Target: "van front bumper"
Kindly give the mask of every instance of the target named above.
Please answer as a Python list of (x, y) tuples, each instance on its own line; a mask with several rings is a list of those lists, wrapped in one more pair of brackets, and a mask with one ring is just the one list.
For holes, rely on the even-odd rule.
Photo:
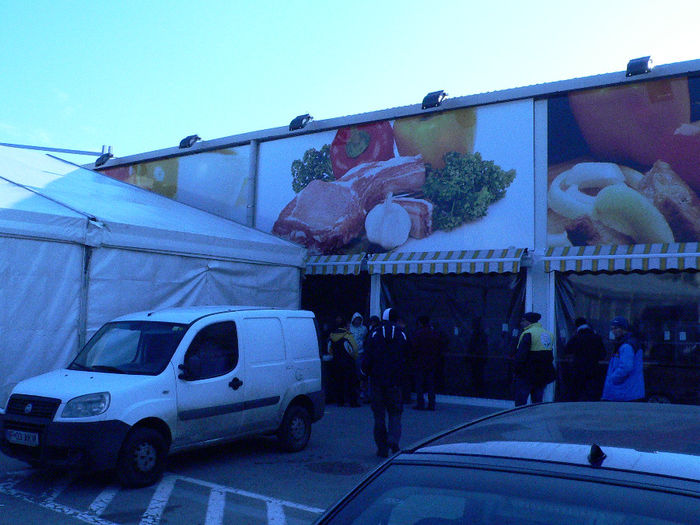
[[(107, 470), (113, 468), (116, 464), (121, 445), (130, 428), (127, 424), (116, 420), (93, 422), (68, 422), (38, 421), (34, 418), (23, 417), (18, 415), (0, 414), (0, 449), (6, 455), (37, 466), (69, 467), (87, 470)], [(34, 434), (39, 441), (34, 444), (20, 444), (7, 441), (10, 434), (15, 436), (19, 435), (34, 439)]]

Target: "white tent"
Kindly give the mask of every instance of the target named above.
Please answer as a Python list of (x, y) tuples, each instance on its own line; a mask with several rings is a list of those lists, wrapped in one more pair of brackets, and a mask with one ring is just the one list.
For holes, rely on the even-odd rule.
[(0, 408), (4, 405), (12, 385), (24, 378), (66, 365), (89, 336), (105, 322), (126, 312), (170, 306), (244, 304), (297, 308), (300, 303), (300, 278), (306, 252), (296, 245), (41, 153), (0, 146), (0, 389)]

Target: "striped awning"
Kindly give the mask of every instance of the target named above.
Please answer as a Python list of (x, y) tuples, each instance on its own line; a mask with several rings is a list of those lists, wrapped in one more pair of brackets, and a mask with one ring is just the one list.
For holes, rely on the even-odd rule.
[(348, 275), (352, 274), (356, 275), (360, 273), (362, 262), (366, 255), (365, 253), (348, 255), (311, 255), (306, 258), (305, 275)]
[(370, 255), (368, 265), (370, 274), (391, 274), (426, 273), (432, 274), (463, 273), (516, 273), (520, 270), (521, 260), (524, 249), (520, 248), (510, 248), (495, 250), (414, 252), (391, 253)]
[(587, 271), (598, 272), (696, 269), (700, 268), (700, 247), (698, 243), (671, 243), (567, 247), (549, 247), (544, 258), (546, 272), (558, 271), (563, 272), (583, 272)]

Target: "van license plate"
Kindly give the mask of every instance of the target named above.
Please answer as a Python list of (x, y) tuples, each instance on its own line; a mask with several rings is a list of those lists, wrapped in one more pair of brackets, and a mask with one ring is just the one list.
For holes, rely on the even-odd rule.
[(31, 446), (35, 447), (39, 445), (39, 438), (38, 433), (7, 429), (6, 429), (5, 433), (7, 441), (14, 444), (18, 444), (27, 446)]

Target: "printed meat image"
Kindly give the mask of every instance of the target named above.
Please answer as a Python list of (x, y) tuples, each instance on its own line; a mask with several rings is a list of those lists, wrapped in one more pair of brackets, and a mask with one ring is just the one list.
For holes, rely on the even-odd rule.
[(365, 212), (352, 189), (340, 184), (315, 180), (310, 183), (283, 209), (273, 227), (273, 233), (305, 246), (321, 253), (331, 253), (336, 249), (346, 244), (361, 233), (364, 224)]
[(313, 180), (283, 209), (273, 227), (273, 233), (303, 245), (312, 250), (322, 253), (332, 253), (362, 233), (365, 215), (380, 202), (384, 201), (389, 193), (398, 192), (412, 192), (420, 190), (425, 180), (425, 169), (420, 157), (397, 157), (387, 161), (371, 162), (357, 166), (336, 182)]
[(411, 227), (409, 235), (414, 238), (421, 239), (429, 236), (432, 232), (432, 222), (433, 204), (424, 199), (418, 199), (405, 197), (394, 199), (394, 202), (403, 207), (407, 212), (411, 221)]
[(550, 99), (548, 105), (550, 142), (549, 159), (548, 218), (548, 242), (549, 246), (693, 242), (700, 240), (700, 163), (700, 116), (691, 109), (700, 97), (700, 86), (684, 77), (569, 93), (567, 97)]
[[(338, 129), (332, 144), (306, 150), (303, 157), (292, 162), (292, 188), (296, 195), (280, 212), (272, 227), (273, 233), (307, 247), (311, 252), (320, 254), (379, 253), (394, 250), (410, 240), (428, 239), (437, 229), (447, 232), (486, 217), (489, 206), (505, 196), (506, 189), (515, 178), (515, 170), (503, 170), (492, 161), (483, 159), (478, 152), (473, 152), (477, 113), (472, 107), (438, 114), (399, 119), (392, 124), (387, 121)], [(397, 125), (399, 133), (394, 141)]]
[(384, 162), (374, 162), (361, 165), (349, 171), (337, 182), (351, 187), (358, 197), (363, 208), (368, 211), (384, 200), (389, 192), (395, 194), (408, 193), (420, 191), (425, 182), (425, 167), (422, 158), (420, 155), (412, 157), (397, 157)]

